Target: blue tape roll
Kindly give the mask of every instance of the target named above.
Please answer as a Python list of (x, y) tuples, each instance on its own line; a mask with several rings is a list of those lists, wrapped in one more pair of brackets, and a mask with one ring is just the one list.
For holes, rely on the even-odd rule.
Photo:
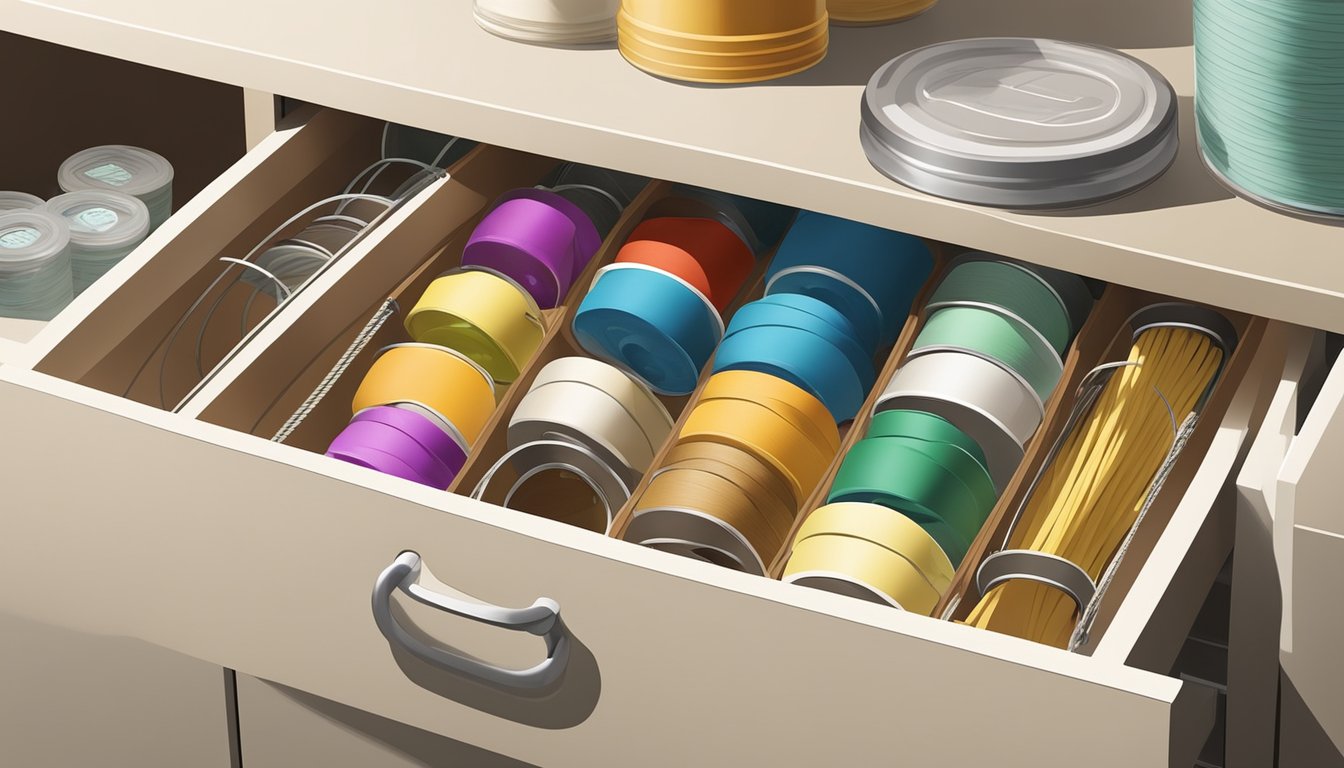
[(654, 269), (609, 269), (600, 274), (581, 303), (573, 323), (573, 330), (579, 344), (592, 355), (628, 370), (657, 392), (676, 395), (688, 394), (694, 390), (701, 370), (711, 357), (722, 333), (719, 320), (706, 300), (686, 284), (676, 278)]
[(770, 374), (796, 385), (819, 399), (838, 423), (852, 419), (862, 406), (867, 390), (842, 351), (824, 337), (799, 327), (771, 325), (745, 328), (726, 335), (715, 357), (714, 372), (746, 370)]
[(777, 294), (747, 304), (739, 309), (728, 326), (728, 334), (750, 327), (779, 325), (799, 327), (821, 336), (829, 341), (842, 351), (851, 364), (865, 391), (870, 390), (876, 381), (876, 370), (873, 360), (876, 350), (867, 350), (856, 340), (852, 326), (844, 315), (829, 305), (817, 299), (799, 294)]
[[(933, 254), (921, 239), (910, 235), (818, 213), (805, 211), (798, 215), (775, 255), (767, 272), (767, 294), (796, 293), (812, 296), (830, 304), (847, 316), (853, 324), (863, 346), (876, 348), (893, 343), (903, 326), (915, 298), (932, 271)], [(808, 271), (806, 267), (818, 267), (837, 273), (840, 278), (817, 271)]]

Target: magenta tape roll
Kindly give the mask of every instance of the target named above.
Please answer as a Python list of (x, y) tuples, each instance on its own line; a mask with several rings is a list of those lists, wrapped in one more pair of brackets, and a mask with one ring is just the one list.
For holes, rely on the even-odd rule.
[(466, 452), (454, 439), (422, 414), (392, 406), (378, 406), (360, 411), (330, 445), (325, 455), (440, 489), (447, 489), (466, 462)]

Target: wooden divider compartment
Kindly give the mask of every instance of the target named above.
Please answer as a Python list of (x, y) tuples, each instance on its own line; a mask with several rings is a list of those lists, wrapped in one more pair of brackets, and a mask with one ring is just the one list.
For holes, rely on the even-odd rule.
[[(822, 481), (820, 489), (828, 488), (830, 481), (838, 467), (838, 462), (854, 439), (855, 427), (871, 409), (873, 399), (880, 393), (882, 385), (894, 370), (892, 361), (902, 356), (913, 340), (912, 324), (915, 319), (911, 316), (890, 351), (880, 350), (874, 359), (884, 359), (888, 361), (879, 374), (878, 383), (868, 394), (863, 408), (857, 418), (840, 425), (841, 439), (841, 451), (832, 461)], [(912, 306), (921, 307), (943, 273), (949, 252), (944, 244), (926, 241), (934, 254), (934, 265), (930, 276), (918, 294)], [(649, 472), (631, 494), (631, 499), (617, 516), (612, 526), (611, 535), (620, 538), (628, 527), (633, 515), (634, 503), (647, 487), (653, 472)], [(664, 465), (692, 408), (687, 406), (677, 420), (669, 438), (655, 456), (651, 467), (660, 467)], [(761, 277), (740, 300), (737, 306), (762, 297), (764, 293), (764, 267), (769, 266), (767, 262), (762, 265)], [(692, 407), (698, 401), (709, 378), (713, 363), (712, 358), (702, 375), (696, 390), (688, 399)], [(767, 575), (775, 572), (772, 564), (784, 553), (759, 553), (767, 566)], [(819, 491), (815, 489), (801, 507), (809, 512)], [(799, 514), (794, 523), (793, 533), (805, 515)], [(792, 531), (785, 545), (786, 550), (792, 539)]]
[[(591, 286), (592, 277), (588, 274), (576, 287), (559, 323), (546, 338), (542, 351), (519, 379), (516, 386), (500, 400), (500, 406), (486, 427), (486, 433), (452, 488), (462, 494), (471, 494), (486, 473), (507, 451), (507, 428), (509, 419), (541, 369), (554, 360), (570, 356), (592, 357), (579, 344), (573, 334), (572, 325), (583, 296)], [(592, 265), (592, 272), (612, 262), (634, 228), (651, 214), (659, 215), (658, 204), (676, 199), (676, 187), (670, 183), (654, 182), (630, 208)], [(760, 296), (764, 288), (764, 273), (773, 254), (772, 250), (759, 256), (756, 267), (724, 314), (725, 325), (739, 306)], [(700, 376), (695, 392), (690, 395), (656, 395), (677, 424), (671, 434), (676, 434), (688, 410), (685, 406), (697, 397), (709, 375), (708, 363)], [(550, 495), (547, 490), (561, 491), (560, 484), (567, 484), (572, 480), (563, 473), (548, 473), (529, 484), (538, 497), (553, 505), (560, 494)], [(590, 505), (582, 508), (558, 509), (546, 517), (575, 523), (593, 520), (594, 507)], [(488, 502), (502, 505), (504, 482), (494, 484), (482, 498)], [(614, 517), (609, 532), (614, 537), (628, 519), (628, 502)], [(651, 467), (657, 467), (661, 457), (670, 447), (670, 439), (658, 449)], [(644, 485), (642, 481), (634, 490), (637, 494)], [(594, 497), (591, 504), (601, 503)]]
[[(538, 183), (559, 164), (556, 160), (482, 144), (451, 168), (449, 181), (434, 192), (334, 285), (305, 313), (269, 342), (251, 363), (206, 402), (191, 402), (184, 412), (215, 424), (271, 439), (322, 382), (370, 322), (389, 301), (403, 312), (409, 311), (426, 287), (442, 272), (460, 266), (463, 247), (491, 204), (505, 191)], [(350, 419), (350, 402), (376, 351), (390, 344), (409, 341), (399, 313), (387, 320), (285, 443), (321, 453)], [(543, 312), (543, 323), (552, 324), (555, 311)]]
[[(314, 112), (301, 127), (273, 135), (154, 233), (127, 262), (138, 262), (136, 271), (68, 330), (36, 364), (36, 370), (157, 407), (172, 408), (183, 393), (160, 394), (159, 375), (169, 334), (188, 309), (224, 269), (220, 257), (243, 258), (277, 227), (306, 207), (341, 192), (364, 168), (381, 157), (382, 121), (332, 110)], [(178, 371), (192, 366), (191, 345), (180, 343), (169, 362)]]

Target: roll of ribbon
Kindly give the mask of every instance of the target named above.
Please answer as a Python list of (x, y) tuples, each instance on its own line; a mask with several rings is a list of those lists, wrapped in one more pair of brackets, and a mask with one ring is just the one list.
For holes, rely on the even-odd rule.
[(70, 235), (68, 226), (63, 219), (42, 208), (28, 210), (17, 210), (0, 213), (0, 316), (39, 320), (50, 320), (73, 299), (73, 282), (70, 259)]
[(433, 281), (405, 319), (406, 331), (417, 341), (454, 349), (478, 363), (494, 380), (503, 384), (511, 383), (540, 346), (544, 335), (539, 309), (528, 294), (508, 278), (482, 267), (451, 271)]
[(355, 395), (352, 408), (355, 413), (375, 406), (409, 402), (418, 404), (433, 411), (456, 428), (462, 436), (468, 449), (476, 444), (495, 406), (494, 385), (488, 373), (466, 356), (454, 350), (429, 344), (410, 343), (391, 346), (380, 351), (361, 383)]
[(700, 265), (711, 289), (707, 295), (718, 311), (723, 312), (739, 292), (754, 267), (754, 256), (749, 247), (728, 227), (721, 222), (704, 218), (665, 218), (646, 219), (635, 228), (627, 240), (627, 246), (641, 240), (650, 240), (674, 246), (682, 250)]
[(876, 379), (876, 371), (873, 360), (877, 349), (863, 347), (858, 340), (856, 332), (847, 317), (830, 305), (820, 300), (801, 294), (779, 293), (749, 303), (738, 309), (728, 327), (728, 335), (738, 329), (760, 325), (779, 325), (800, 327), (825, 338), (845, 354), (866, 391), (871, 389)]
[(15, 210), (29, 210), (42, 205), (44, 201), (41, 197), (18, 191), (8, 191), (0, 190), (0, 212)]
[(860, 343), (866, 348), (876, 349), (893, 343), (903, 326), (913, 301), (932, 271), (933, 257), (927, 245), (917, 237), (827, 215), (805, 211), (799, 213), (780, 246), (767, 272), (766, 294), (797, 293), (820, 299), (843, 313), (853, 325)]
[(656, 392), (673, 395), (689, 394), (696, 386), (700, 372), (723, 336), (722, 320), (709, 300), (683, 280), (656, 269), (636, 264), (612, 264), (599, 270), (591, 288), (580, 304), (573, 322), (573, 332), (579, 344), (589, 353), (629, 371)]
[(869, 502), (896, 509), (911, 517), (933, 536), (954, 563), (959, 563), (994, 505), (995, 492), (983, 470), (969, 455), (956, 446), (920, 441), (902, 442), (902, 438), (863, 439), (853, 447), (842, 462), (826, 502)]
[(1070, 315), (1061, 298), (1047, 282), (1030, 270), (1019, 264), (985, 257), (981, 254), (969, 254), (958, 259), (944, 277), (925, 306), (925, 313), (960, 304), (995, 307), (1030, 326), (1046, 339), (1057, 354), (1063, 356), (1075, 332)]
[(781, 77), (807, 69), (825, 57), (828, 40), (825, 0), (736, 0), (729, 4), (716, 0), (684, 0), (672, 4), (658, 0), (624, 0), (617, 18), (620, 53), (635, 66), (658, 76), (691, 81), (726, 83), (751, 82)]
[(921, 411), (893, 409), (875, 413), (869, 423), (865, 438), (892, 437), (904, 437), (932, 442), (954, 445), (967, 452), (988, 472), (988, 463), (982, 450), (976, 442), (946, 419), (935, 414)]
[(821, 450), (834, 455), (840, 448), (840, 435), (832, 417), (822, 402), (805, 390), (785, 380), (772, 375), (753, 371), (723, 371), (712, 376), (702, 391), (699, 402), (721, 399), (753, 400), (767, 406), (793, 424)]
[(474, 0), (474, 13), (477, 24), (487, 31), (501, 37), (522, 42), (552, 45), (585, 45), (605, 42), (616, 38), (615, 16), (620, 6), (620, 0), (570, 0), (561, 4), (551, 0)]
[(935, 540), (915, 522), (903, 513), (880, 505), (859, 503), (837, 503), (824, 505), (811, 513), (800, 527), (795, 537), (795, 543), (818, 535), (845, 535), (872, 542), (899, 554), (910, 562), (940, 594), (949, 588), (955, 574), (955, 567)]
[(866, 25), (883, 24), (910, 19), (930, 9), (936, 4), (937, 0), (828, 0), (827, 5), (830, 18), (832, 23), (844, 25)]
[(149, 234), (149, 210), (139, 199), (122, 193), (105, 190), (85, 190), (56, 196), (45, 204), (43, 208), (65, 219), (70, 232), (71, 264), (75, 295), (79, 294), (131, 252)]
[(92, 189), (112, 190), (131, 195), (141, 200), (150, 211), (150, 231), (154, 230), (168, 218), (172, 210), (172, 183), (174, 176), (172, 165), (161, 155), (146, 149), (122, 145), (106, 145), (83, 150), (76, 153), (63, 162), (58, 171), (58, 183), (64, 192)]
[(928, 616), (937, 604), (940, 594), (909, 561), (892, 551), (867, 540), (846, 536), (816, 535), (795, 544), (783, 578), (785, 582), (850, 596)]
[(820, 481), (834, 455), (811, 442), (800, 428), (767, 406), (755, 401), (723, 398), (701, 401), (694, 406), (678, 437), (678, 442), (707, 441), (727, 444), (748, 452), (770, 465), (788, 481), (796, 510)]
[[(538, 440), (511, 448), (482, 478), (471, 496), (476, 499), (487, 499), (500, 471), (506, 467), (512, 468), (514, 479), (500, 503), (505, 507), (577, 525), (598, 532), (607, 532), (616, 513), (629, 500), (630, 488), (613, 468), (581, 444), (564, 440)], [(587, 509), (565, 509), (563, 502), (575, 499), (558, 499), (552, 486), (545, 487), (536, 495), (529, 493), (529, 485), (547, 478), (554, 473), (575, 477), (591, 491), (601, 512), (594, 518)]]
[(634, 417), (619, 400), (597, 387), (582, 382), (556, 381), (531, 389), (520, 401), (509, 421), (508, 442), (511, 447), (546, 439), (565, 439), (585, 445), (616, 471), (633, 487), (648, 468), (659, 445), (653, 445), (640, 428)]
[(1043, 402), (1049, 399), (1063, 374), (1063, 362), (1048, 340), (1033, 328), (1015, 316), (994, 307), (946, 306), (931, 313), (917, 336), (910, 353), (911, 357), (938, 351), (955, 351), (973, 354), (996, 363), (1015, 373), (1028, 383)]
[(679, 278), (711, 300), (717, 310), (721, 312), (726, 308), (725, 303), (713, 301), (713, 288), (703, 266), (688, 252), (677, 246), (652, 240), (632, 240), (623, 246), (615, 259), (615, 263), (637, 264), (657, 269)]
[(576, 205), (553, 191), (541, 189), (516, 189), (502, 196), (476, 227), (463, 250), (462, 265), (487, 267), (507, 276), (524, 287), (541, 308), (553, 308), (563, 301), (573, 282), (600, 248), (603, 238), (586, 213)]
[(377, 406), (357, 412), (353, 419), (332, 443), (325, 455), (440, 489), (447, 489), (465, 464), (467, 450), (428, 418), (414, 411), (388, 406)]
[(825, 338), (802, 328), (786, 326), (757, 326), (739, 329), (726, 335), (715, 354), (714, 373), (737, 370), (750, 370), (774, 375), (797, 385), (822, 400), (837, 424), (852, 419), (862, 406), (868, 390), (843, 351)]
[(534, 377), (531, 387), (536, 388), (549, 383), (564, 381), (582, 382), (598, 388), (620, 402), (655, 449), (661, 446), (671, 434), (674, 420), (665, 407), (647, 387), (622, 370), (604, 362), (585, 357), (575, 356), (555, 359), (545, 366)]
[(974, 440), (983, 450), (997, 489), (1003, 489), (1021, 461), (1024, 447), (1043, 419), (1043, 406), (1033, 390), (1017, 376), (998, 365), (971, 355), (952, 352), (936, 352), (909, 359), (895, 374), (878, 400), (876, 411), (892, 409), (919, 410), (936, 414), (946, 419)]
[(731, 446), (715, 443), (693, 442), (676, 446), (669, 452), (665, 464), (666, 468), (694, 469), (718, 475), (742, 489), (762, 514), (768, 524), (782, 542), (790, 535), (796, 511), (788, 485), (774, 470), (750, 454)]

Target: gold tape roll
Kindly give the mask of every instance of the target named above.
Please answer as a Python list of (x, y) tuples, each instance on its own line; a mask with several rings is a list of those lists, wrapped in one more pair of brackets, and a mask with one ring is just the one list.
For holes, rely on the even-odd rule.
[(833, 23), (844, 25), (874, 25), (906, 20), (925, 12), (937, 4), (937, 0), (828, 0), (827, 5), (830, 18)]
[(577, 356), (557, 359), (547, 364), (534, 378), (531, 388), (536, 389), (549, 383), (568, 381), (585, 383), (601, 390), (616, 400), (628, 411), (655, 451), (668, 439), (674, 425), (674, 420), (660, 400), (645, 385), (614, 366), (595, 359)]
[(391, 346), (381, 351), (362, 381), (354, 397), (352, 413), (376, 406), (398, 403), (412, 403), (428, 408), (455, 426), (470, 447), (480, 436), (496, 404), (492, 379), (482, 368), (459, 352), (431, 344), (409, 343)]
[(900, 512), (881, 505), (866, 503), (843, 502), (826, 505), (817, 509), (809, 515), (797, 533), (794, 546), (811, 537), (823, 535), (844, 535), (860, 538), (885, 548), (907, 559), (940, 595), (950, 587), (955, 573), (955, 567), (933, 537), (915, 522)]
[(820, 400), (805, 390), (785, 380), (770, 374), (753, 371), (736, 370), (715, 373), (707, 383), (701, 397), (701, 401), (725, 398), (755, 400), (768, 406), (797, 427), (804, 434), (810, 437), (820, 450), (833, 455), (840, 450), (840, 437), (838, 428), (830, 412)]
[(785, 570), (783, 581), (850, 595), (874, 602), (884, 602), (914, 613), (930, 615), (942, 595), (910, 561), (877, 544), (856, 537), (841, 535), (817, 535), (796, 544)]
[(823, 451), (810, 441), (797, 427), (765, 405), (753, 401), (734, 399), (716, 399), (700, 402), (695, 405), (678, 438), (679, 442), (705, 441), (722, 443), (738, 447), (768, 463), (788, 481), (796, 508), (814, 491), (835, 455)]
[(788, 487), (772, 469), (751, 455), (730, 446), (711, 443), (692, 443), (674, 448), (668, 455), (665, 469), (694, 469), (718, 475), (738, 486), (754, 503), (781, 541), (787, 540), (797, 511), (792, 505)]
[(458, 350), (484, 367), (497, 382), (511, 383), (540, 346), (544, 335), (540, 311), (532, 298), (514, 282), (492, 271), (473, 268), (444, 274), (432, 282), (406, 317), (405, 326), (411, 337), (420, 342), (436, 344)]
[(793, 33), (826, 20), (827, 12), (825, 0), (689, 0), (623, 0), (620, 12), (644, 29), (669, 36), (668, 43), (690, 39), (692, 45), (701, 42), (715, 42), (714, 38), (746, 38), (754, 40), (766, 40)]

